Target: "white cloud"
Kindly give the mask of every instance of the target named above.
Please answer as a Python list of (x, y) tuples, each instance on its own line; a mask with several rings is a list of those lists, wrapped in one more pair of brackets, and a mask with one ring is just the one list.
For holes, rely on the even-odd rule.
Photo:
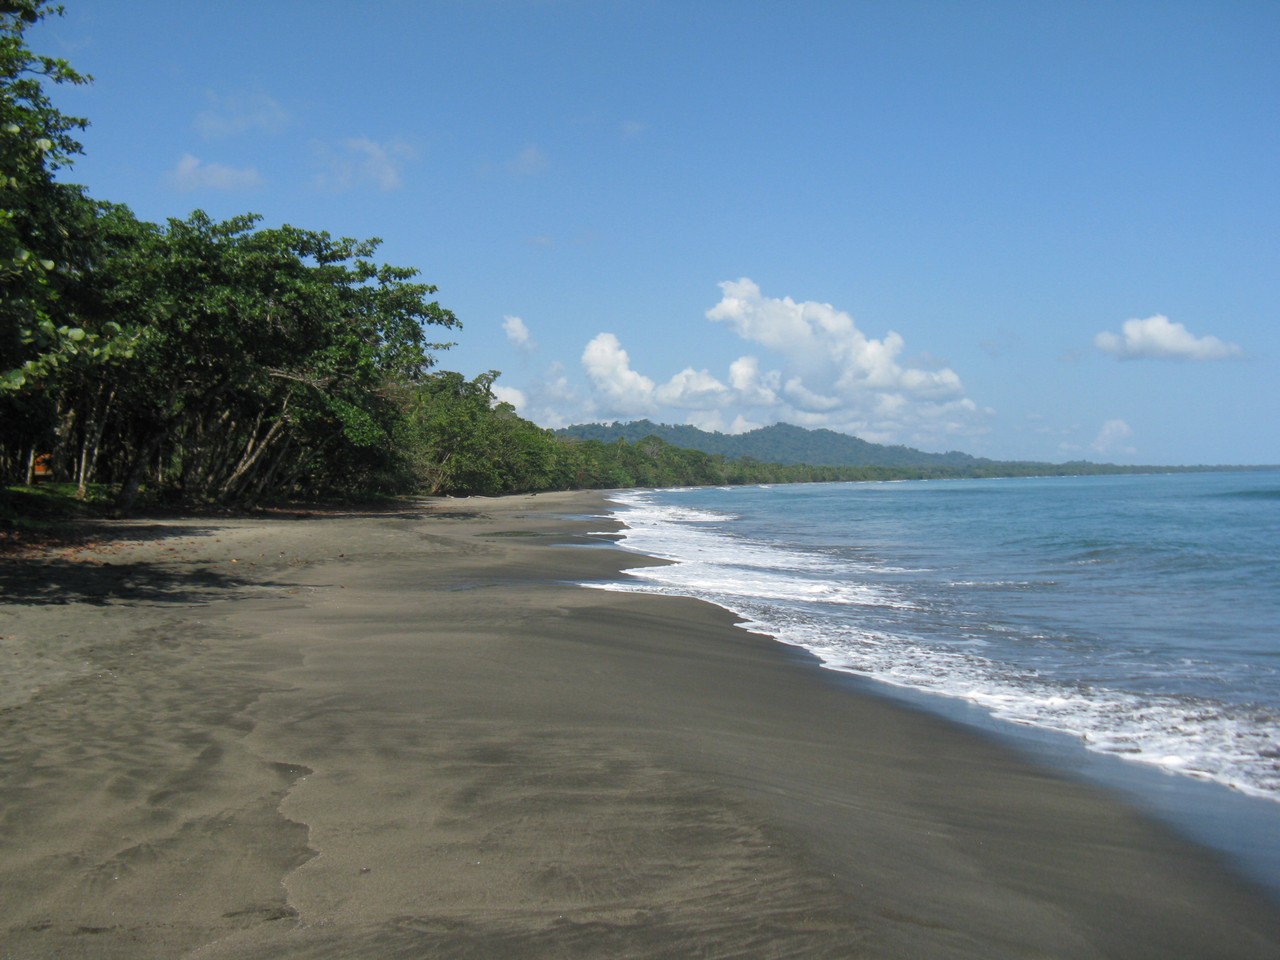
[(502, 324), (508, 340), (511, 344), (522, 350), (531, 351), (537, 348), (525, 322), (519, 316), (505, 315)]
[(582, 363), (603, 404), (604, 412), (620, 416), (633, 416), (652, 413), (655, 409), (654, 396), (655, 382), (631, 369), (629, 355), (622, 347), (617, 337), (611, 333), (601, 333), (589, 342), (582, 356)]
[(280, 103), (273, 98), (261, 92), (243, 92), (224, 96), (212, 93), (208, 94), (209, 108), (198, 114), (194, 124), (204, 139), (220, 139), (254, 133), (278, 133), (288, 125), (291, 119), (288, 113)]
[(591, 398), (578, 406), (592, 419), (645, 416), (702, 426), (706, 429), (748, 430), (777, 421), (843, 431), (881, 442), (922, 445), (951, 444), (955, 439), (984, 433), (992, 410), (981, 410), (965, 393), (958, 374), (946, 365), (930, 371), (899, 361), (905, 340), (894, 332), (877, 339), (861, 333), (851, 316), (827, 304), (765, 297), (749, 278), (721, 284), (723, 297), (706, 315), (765, 350), (761, 356), (741, 356), (730, 365), (725, 379), (690, 365), (662, 384), (632, 368), (631, 359), (614, 333), (600, 333), (582, 353), (582, 363), (591, 383)]
[(528, 406), (528, 401), (524, 392), (518, 389), (495, 384), (491, 388), (497, 403), (510, 403), (518, 412), (523, 410)]
[(869, 391), (897, 391), (919, 399), (946, 400), (964, 395), (959, 377), (949, 368), (933, 371), (902, 367), (897, 360), (904, 346), (903, 338), (892, 330), (881, 340), (867, 337), (857, 327), (852, 317), (828, 304), (762, 297), (760, 288), (748, 278), (720, 283), (724, 297), (707, 314), (708, 319), (725, 322), (745, 339), (758, 343), (787, 359), (805, 379), (815, 377), (823, 382), (813, 389), (838, 393), (848, 399)]
[(732, 434), (740, 434), (766, 426), (768, 424), (749, 420), (740, 414), (738, 414), (725, 432)]
[(647, 128), (646, 124), (637, 120), (626, 120), (620, 126), (620, 130), (623, 138), (629, 140), (638, 138), (646, 132)]
[(705, 370), (697, 371), (687, 367), (655, 391), (655, 398), (660, 404), (698, 410), (714, 408), (730, 396), (730, 390)]
[(759, 362), (756, 357), (744, 356), (734, 361), (730, 366), (729, 377), (730, 383), (744, 403), (754, 406), (773, 406), (778, 403), (779, 375), (775, 370), (762, 375), (759, 368)]
[(796, 377), (787, 381), (784, 387), (784, 394), (797, 407), (808, 412), (826, 412), (834, 410), (842, 405), (839, 397), (819, 394), (805, 387), (800, 378)]
[(799, 305), (790, 299), (764, 301), (758, 286), (747, 278), (735, 282), (727, 281), (720, 284), (723, 294), (721, 301), (706, 314), (712, 321), (725, 321), (743, 338), (763, 345), (779, 353), (812, 351), (814, 344), (814, 328), (804, 315), (806, 305)]
[(371, 185), (384, 192), (398, 189), (403, 186), (402, 170), (405, 164), (417, 157), (416, 151), (408, 145), (396, 140), (380, 142), (364, 137), (347, 138), (337, 145), (317, 145), (317, 152), (322, 170), (314, 179), (316, 186), (327, 191), (342, 192), (366, 185)]
[(696, 417), (699, 411), (715, 410), (733, 398), (733, 392), (707, 371), (686, 368), (661, 385), (631, 368), (629, 355), (613, 333), (601, 333), (587, 345), (582, 357), (583, 366), (596, 389), (596, 397), (602, 400), (600, 413), (617, 416), (629, 416), (654, 413), (659, 407), (672, 407), (693, 411), (689, 416)]
[(1145, 319), (1129, 319), (1123, 325), (1121, 334), (1106, 332), (1099, 333), (1094, 339), (1095, 347), (1123, 359), (1146, 358), (1209, 361), (1243, 356), (1243, 351), (1237, 344), (1225, 342), (1213, 336), (1195, 337), (1180, 323), (1173, 323), (1164, 315), (1155, 315)]
[(957, 374), (948, 368), (936, 371), (925, 371), (911, 368), (901, 371), (901, 382), (908, 392), (916, 397), (943, 400), (951, 399), (963, 394), (964, 388)]
[(1115, 453), (1136, 453), (1136, 448), (1127, 443), (1133, 432), (1124, 420), (1112, 419), (1105, 422), (1091, 445), (1092, 449), (1098, 453), (1104, 454)]
[(240, 190), (256, 188), (264, 183), (263, 176), (254, 168), (233, 168), (217, 163), (207, 163), (190, 154), (184, 154), (167, 177), (178, 190), (191, 191), (204, 189), (225, 190)]
[(685, 419), (686, 423), (707, 432), (726, 432), (723, 416), (719, 410), (706, 411), (696, 410), (688, 413)]
[(545, 424), (645, 417), (737, 433), (780, 421), (856, 434), (873, 441), (951, 448), (985, 432), (994, 412), (966, 398), (960, 376), (940, 361), (927, 361), (934, 370), (900, 360), (906, 344), (899, 334), (891, 332), (880, 338), (866, 337), (849, 315), (827, 304), (765, 297), (750, 279), (721, 284), (724, 296), (706, 315), (761, 348), (756, 354), (737, 357), (723, 376), (689, 365), (664, 382), (633, 368), (630, 356), (615, 333), (600, 333), (587, 344), (580, 358), (589, 385), (585, 394), (576, 394), (558, 370), (548, 379), (529, 388), (531, 404), (526, 415)]
[(723, 298), (706, 314), (710, 320), (724, 324), (745, 339), (763, 347), (776, 358), (779, 368), (762, 372), (760, 359), (743, 356), (730, 367), (729, 381), (745, 422), (775, 422), (781, 420), (813, 427), (821, 426), (883, 441), (929, 445), (984, 432), (983, 422), (990, 415), (967, 398), (960, 376), (940, 361), (929, 361), (936, 369), (909, 365), (901, 360), (906, 341), (892, 330), (882, 338), (867, 337), (849, 314), (825, 303), (765, 297), (755, 283), (745, 278), (720, 284)]

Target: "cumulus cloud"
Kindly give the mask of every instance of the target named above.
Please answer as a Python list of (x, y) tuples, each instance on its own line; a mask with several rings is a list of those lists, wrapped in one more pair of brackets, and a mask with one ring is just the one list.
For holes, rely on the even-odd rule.
[(255, 133), (277, 134), (288, 125), (291, 118), (280, 102), (262, 92), (241, 92), (223, 96), (212, 93), (208, 94), (209, 107), (196, 116), (195, 127), (205, 139), (221, 139)]
[(797, 409), (812, 413), (825, 413), (836, 409), (842, 405), (839, 397), (820, 394), (807, 388), (799, 377), (788, 379), (784, 387), (784, 394)]
[(527, 326), (521, 316), (505, 315), (502, 324), (508, 340), (511, 344), (522, 350), (531, 351), (536, 349), (536, 343), (532, 338)]
[(1105, 422), (1091, 445), (1092, 449), (1101, 454), (1120, 453), (1135, 454), (1137, 449), (1130, 445), (1128, 441), (1133, 432), (1126, 422), (1120, 419), (1112, 419)]
[(730, 396), (730, 390), (706, 370), (696, 371), (692, 368), (686, 368), (677, 374), (655, 391), (655, 400), (664, 405), (701, 410), (713, 408), (717, 406)]
[(729, 379), (746, 423), (787, 421), (813, 427), (826, 427), (888, 442), (939, 443), (950, 437), (980, 433), (987, 414), (966, 397), (960, 375), (939, 361), (929, 369), (903, 362), (904, 338), (892, 330), (879, 339), (865, 334), (850, 314), (825, 303), (768, 297), (748, 278), (720, 283), (722, 299), (706, 313), (709, 320), (726, 325), (742, 338), (763, 348), (776, 359), (776, 368), (764, 372), (757, 357), (742, 357), (731, 367)]
[(725, 432), (732, 434), (739, 434), (747, 432), (767, 426), (768, 424), (749, 420), (744, 415), (738, 414)]
[(592, 386), (591, 416), (600, 417), (661, 416), (709, 428), (739, 432), (780, 421), (852, 432), (871, 440), (929, 445), (981, 433), (992, 411), (979, 409), (966, 395), (959, 375), (939, 362), (929, 370), (903, 362), (904, 339), (893, 331), (877, 339), (864, 334), (849, 315), (827, 304), (765, 297), (754, 282), (744, 279), (721, 284), (723, 298), (705, 314), (761, 349), (760, 355), (745, 355), (732, 362), (724, 378), (690, 365), (662, 384), (632, 368), (629, 356), (614, 333), (600, 334), (589, 343), (581, 359)]
[(775, 370), (761, 374), (758, 358), (745, 356), (734, 361), (730, 366), (729, 375), (730, 384), (744, 403), (753, 406), (773, 406), (777, 404), (780, 376)]
[(1131, 319), (1122, 324), (1122, 333), (1100, 332), (1094, 339), (1095, 346), (1105, 352), (1123, 359), (1147, 358), (1204, 361), (1219, 360), (1242, 356), (1244, 351), (1236, 344), (1225, 342), (1213, 336), (1195, 337), (1182, 323), (1174, 323), (1161, 314), (1144, 319)]
[(406, 163), (416, 158), (416, 151), (408, 145), (397, 140), (382, 142), (363, 137), (346, 139), (335, 145), (317, 145), (316, 151), (322, 169), (314, 179), (315, 186), (327, 191), (343, 192), (362, 186), (371, 185), (384, 192), (398, 189), (403, 186), (403, 168)]
[(205, 189), (222, 190), (242, 190), (256, 188), (264, 183), (263, 177), (254, 167), (234, 168), (218, 163), (207, 163), (191, 154), (184, 154), (169, 175), (170, 182), (179, 190), (192, 191)]
[(509, 403), (519, 412), (527, 407), (528, 401), (524, 392), (518, 389), (496, 384), (491, 388), (496, 401), (500, 403)]
[(600, 333), (587, 344), (581, 359), (583, 366), (603, 403), (603, 412), (620, 416), (633, 416), (652, 413), (655, 408), (653, 396), (655, 388), (654, 381), (631, 369), (629, 355), (613, 333)]
[(614, 333), (601, 333), (587, 345), (582, 357), (583, 366), (596, 391), (598, 413), (615, 416), (651, 415), (661, 407), (672, 407), (687, 411), (687, 417), (698, 418), (701, 412), (712, 411), (730, 402), (736, 396), (731, 389), (706, 370), (684, 369), (661, 385), (632, 369), (628, 354)]
[(808, 380), (811, 376), (823, 381), (822, 392), (834, 391), (847, 399), (866, 392), (890, 391), (930, 400), (956, 399), (964, 394), (959, 377), (949, 368), (933, 371), (903, 367), (897, 360), (905, 345), (902, 337), (892, 330), (882, 339), (869, 338), (859, 329), (851, 316), (829, 304), (764, 297), (757, 284), (745, 278), (721, 283), (722, 300), (706, 314), (710, 320), (727, 323), (739, 336), (766, 347), (786, 359)]

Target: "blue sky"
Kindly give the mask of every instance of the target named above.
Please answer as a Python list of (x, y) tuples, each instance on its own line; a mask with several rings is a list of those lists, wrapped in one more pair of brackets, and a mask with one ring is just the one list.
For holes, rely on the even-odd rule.
[(62, 109), (89, 117), (85, 151), (67, 177), (149, 219), (258, 212), (266, 221), (383, 240), (384, 261), (419, 268), (465, 325), (439, 365), (469, 375), (500, 369), (499, 394), (542, 425), (639, 418), (735, 431), (779, 421), (837, 429), (877, 441), (1002, 458), (1157, 463), (1280, 463), (1280, 109), (1280, 5), (1273, 2), (816, 2), (583, 0), (416, 2), (66, 0), (67, 15), (35, 28), (30, 44), (95, 75), (93, 86), (55, 93)]

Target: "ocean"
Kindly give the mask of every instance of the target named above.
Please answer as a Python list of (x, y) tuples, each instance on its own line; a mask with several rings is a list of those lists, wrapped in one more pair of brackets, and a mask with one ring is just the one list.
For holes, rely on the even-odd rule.
[(1193, 837), (1217, 847), (1257, 878), (1280, 891), (1280, 472), (1253, 471), (1081, 477), (812, 484), (626, 492), (612, 495), (625, 530), (622, 546), (675, 562), (636, 569), (609, 589), (695, 596), (744, 617), (745, 626), (807, 651), (824, 666), (872, 684), (872, 689), (975, 726), (1069, 772), (1114, 786)]

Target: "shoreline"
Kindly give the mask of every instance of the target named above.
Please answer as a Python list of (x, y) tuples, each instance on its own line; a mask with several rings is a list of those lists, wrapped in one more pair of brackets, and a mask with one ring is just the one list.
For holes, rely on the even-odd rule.
[(132, 539), (73, 558), (2, 562), (9, 681), (1, 707), (0, 957), (658, 956), (1199, 957), (1266, 957), (1280, 952), (1275, 903), (1208, 850), (1184, 841), (1103, 790), (1070, 781), (984, 736), (888, 699), (860, 693), (792, 648), (740, 628), (731, 614), (702, 601), (582, 588), (645, 562), (641, 554), (606, 548), (604, 493), (425, 501), (417, 508), (294, 519), (198, 518), (111, 524)]
[[(1180, 729), (1177, 699), (1157, 697), (1150, 715), (1142, 702), (1106, 703), (1105, 668), (1095, 677), (1086, 663), (1074, 664), (1091, 678), (1086, 688), (1102, 683), (1104, 723), (1086, 713), (1081, 724), (1052, 709), (1053, 693), (1072, 699), (1071, 686), (1023, 687), (1042, 665), (1028, 666), (1017, 649), (1010, 650), (1009, 671), (989, 669), (990, 660), (977, 657), (977, 669), (960, 655), (958, 676), (949, 669), (954, 652), (944, 643), (941, 651), (916, 636), (932, 638), (940, 628), (965, 637), (975, 624), (916, 624), (909, 618), (895, 618), (890, 628), (876, 610), (843, 619), (823, 602), (794, 619), (785, 583), (801, 598), (811, 586), (804, 576), (790, 573), (794, 559), (781, 543), (741, 557), (750, 587), (734, 585), (739, 558), (733, 556), (735, 538), (751, 539), (752, 519), (770, 507), (745, 490), (746, 507), (727, 490), (702, 497), (690, 489), (649, 492), (624, 491), (616, 496), (615, 517), (637, 530), (625, 530), (620, 546), (674, 560), (676, 567), (634, 571), (642, 583), (619, 581), (611, 589), (701, 598), (743, 617), (747, 627), (814, 654), (819, 665), (844, 677), (854, 691), (900, 702), (1010, 744), (1029, 760), (1112, 791), (1187, 837), (1226, 855), (1231, 864), (1280, 898), (1280, 794), (1265, 788), (1272, 772), (1266, 762), (1270, 736), (1263, 707), (1239, 729), (1225, 719), (1198, 736)], [(870, 603), (860, 592), (901, 588), (897, 579), (845, 570), (812, 589)], [(913, 543), (879, 544), (879, 558), (946, 549), (928, 542), (932, 534), (917, 526)], [(702, 520), (734, 515), (740, 507), (748, 517), (746, 529), (665, 516), (667, 509), (711, 510)], [(1113, 626), (1107, 614), (1100, 616), (1091, 598), (1076, 595), (1071, 616), (1081, 615), (1099, 637)], [(900, 634), (908, 638), (905, 649), (862, 647), (864, 625), (875, 635)], [(1172, 731), (1185, 735), (1186, 743), (1152, 743), (1150, 733)], [(1051, 700), (1047, 717), (1026, 709), (1042, 698)], [(1196, 679), (1172, 674), (1171, 679), (1195, 689)], [(970, 569), (961, 585), (984, 576)], [(771, 569), (770, 552), (780, 549), (776, 569)], [(974, 557), (979, 571), (985, 559)]]
[[(1031, 763), (1044, 765), (1073, 779), (1093, 783), (1118, 795), (1143, 812), (1173, 827), (1182, 836), (1223, 853), (1234, 868), (1261, 885), (1280, 905), (1280, 805), (1272, 794), (1249, 790), (1215, 778), (1198, 776), (1091, 747), (1081, 734), (1037, 723), (1004, 719), (963, 695), (896, 683), (877, 674), (847, 668), (838, 658), (827, 660), (803, 641), (792, 641), (773, 636), (776, 641), (811, 657), (814, 664), (839, 676), (856, 695), (885, 698), (988, 736), (1014, 748)], [(748, 622), (747, 628), (772, 636), (768, 624), (753, 623), (749, 608), (736, 607), (730, 599), (722, 602), (677, 574), (675, 580), (659, 579), (638, 589), (649, 595), (694, 597), (722, 607)], [(625, 525), (631, 512), (632, 498), (623, 496), (614, 509), (614, 516)], [(619, 537), (621, 547), (643, 556), (644, 546), (633, 546), (629, 534)], [(624, 578), (615, 588), (624, 592), (633, 589)], [(661, 556), (671, 556), (661, 543), (653, 545)], [(685, 558), (697, 562), (701, 557), (691, 553)]]

